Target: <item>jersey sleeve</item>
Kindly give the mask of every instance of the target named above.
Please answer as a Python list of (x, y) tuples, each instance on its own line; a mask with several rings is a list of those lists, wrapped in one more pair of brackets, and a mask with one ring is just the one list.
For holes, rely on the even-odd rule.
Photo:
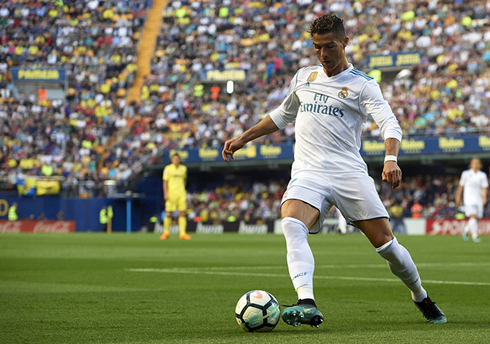
[(463, 171), (460, 178), (459, 185), (459, 186), (464, 187), (464, 185), (466, 177), (466, 171)]
[(168, 166), (166, 166), (163, 171), (162, 179), (165, 181), (168, 181), (169, 177), (168, 172)]
[(365, 83), (361, 91), (359, 100), (360, 104), (360, 109), (363, 115), (372, 117), (380, 129), (383, 139), (394, 138), (401, 142), (402, 138), (402, 131), (397, 119), (396, 119), (390, 106), (383, 96), (380, 87), (374, 79)]
[(185, 181), (187, 178), (187, 167), (182, 165), (184, 169), (183, 178)]
[(484, 188), (488, 188), (489, 184), (488, 182), (488, 178), (486, 174), (487, 173), (482, 172), (483, 174), (482, 182), (481, 187)]
[(286, 98), (283, 101), (281, 105), (270, 113), (269, 116), (279, 129), (284, 128), (288, 123), (292, 123), (296, 118), (298, 110), (300, 105), (300, 101), (295, 92), (298, 77), (298, 73), (296, 73), (291, 82), (289, 88)]

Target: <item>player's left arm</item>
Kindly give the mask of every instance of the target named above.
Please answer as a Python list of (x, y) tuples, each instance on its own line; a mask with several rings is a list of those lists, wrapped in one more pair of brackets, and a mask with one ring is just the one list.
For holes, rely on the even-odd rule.
[(481, 194), (482, 198), (482, 203), (484, 207), (487, 201), (488, 189), (488, 187), (489, 187), (487, 175), (485, 174), (484, 173), (484, 177), (482, 185), (482, 190)]
[(373, 80), (365, 83), (360, 93), (360, 111), (367, 116), (371, 116), (380, 129), (380, 131), (385, 143), (385, 161), (382, 174), (382, 180), (386, 182), (392, 183), (392, 187), (395, 188), (399, 186), (402, 178), (402, 172), (397, 163), (397, 159), (402, 138), (402, 130), (388, 103), (383, 97), (379, 85)]
[[(389, 183), (392, 183), (392, 188), (395, 188), (399, 186), (402, 178), (402, 172), (396, 161), (387, 160), (384, 164), (382, 175), (382, 180)], [(385, 157), (392, 156), (397, 157), (399, 152), (400, 142), (395, 138), (387, 138), (385, 141), (385, 149), (386, 153)]]

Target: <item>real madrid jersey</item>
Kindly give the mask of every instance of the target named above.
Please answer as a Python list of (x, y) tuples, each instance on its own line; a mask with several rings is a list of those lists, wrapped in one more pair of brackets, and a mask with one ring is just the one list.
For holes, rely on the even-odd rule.
[(489, 187), (487, 176), (484, 172), (480, 171), (475, 172), (471, 169), (464, 171), (463, 172), (460, 179), (459, 185), (463, 187), (463, 193), (464, 191), (463, 200), (465, 205), (478, 204), (482, 204), (482, 189)]
[(351, 65), (344, 71), (332, 77), (327, 76), (321, 65), (300, 69), (292, 79), (287, 96), (279, 107), (269, 114), (274, 123), (281, 129), (295, 120), (295, 130), (296, 140), (293, 167), (316, 167), (331, 172), (367, 171), (367, 167), (360, 154), (362, 124), (370, 115), (379, 127), (384, 139), (395, 138), (401, 141), (402, 135), (401, 129), (388, 103), (383, 97), (379, 86), (374, 79), (359, 71)]

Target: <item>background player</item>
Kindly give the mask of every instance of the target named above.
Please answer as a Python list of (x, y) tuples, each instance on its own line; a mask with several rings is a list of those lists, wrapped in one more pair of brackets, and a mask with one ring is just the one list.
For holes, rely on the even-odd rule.
[(187, 221), (185, 213), (187, 209), (187, 196), (185, 187), (187, 179), (187, 167), (181, 164), (181, 159), (178, 153), (174, 153), (171, 158), (171, 163), (164, 168), (163, 175), (163, 191), (164, 195), (166, 216), (164, 220), (164, 232), (159, 238), (163, 240), (170, 238), (170, 229), (172, 218), (172, 213), (177, 210), (179, 210), (179, 216), (178, 220), (179, 230), (179, 239), (186, 240), (190, 240), (191, 238), (186, 232)]
[(295, 122), (295, 136), (296, 142), (291, 177), (281, 208), (281, 223), (287, 246), (287, 261), (290, 275), (298, 297), (298, 303), (285, 309), (282, 314), (283, 321), (293, 326), (304, 324), (317, 326), (323, 322), (323, 316), (316, 306), (313, 289), (314, 258), (307, 240), (308, 232), (318, 232), (326, 212), (334, 205), (340, 210), (348, 222), (352, 223), (362, 231), (379, 253), (387, 262), (393, 274), (400, 278), (411, 291), (412, 299), (428, 321), (434, 323), (446, 323), (446, 317), (429, 297), (423, 287), (416, 267), (409, 253), (394, 237), (388, 220), (389, 216), (377, 193), (374, 182), (367, 172), (367, 167), (360, 154), (362, 123), (370, 116), (375, 120), (385, 141), (386, 156), (382, 175), (383, 181), (392, 183), (394, 189), (398, 187), (401, 180), (401, 171), (396, 162), (402, 136), (401, 129), (388, 103), (384, 100), (379, 86), (374, 79), (357, 70), (347, 61), (345, 49), (349, 41), (342, 20), (334, 14), (328, 14), (314, 20), (310, 28), (313, 47), (321, 64), (300, 69), (292, 79), (288, 93), (282, 104), (257, 124), (236, 138), (226, 141), (222, 154), (225, 161), (250, 141), (283, 128), (289, 123)]
[(469, 221), (464, 227), (462, 237), (466, 242), (468, 233), (469, 231), (474, 242), (480, 242), (480, 238), (478, 236), (478, 220), (483, 217), (483, 207), (486, 203), (487, 199), (487, 194), (488, 182), (487, 175), (481, 170), (481, 161), (477, 158), (473, 158), (470, 163), (470, 169), (463, 171), (460, 180), (455, 201), (458, 207), (461, 203), (461, 197), (463, 193), (464, 208), (466, 217), (469, 217)]

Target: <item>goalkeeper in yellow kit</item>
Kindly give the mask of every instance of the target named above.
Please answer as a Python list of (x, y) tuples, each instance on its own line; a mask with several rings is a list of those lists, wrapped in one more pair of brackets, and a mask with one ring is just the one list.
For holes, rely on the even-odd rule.
[(160, 237), (161, 241), (170, 238), (170, 227), (172, 219), (171, 216), (174, 211), (179, 210), (179, 215), (178, 222), (180, 234), (178, 239), (189, 240), (192, 238), (186, 233), (187, 222), (185, 213), (187, 209), (186, 193), (187, 167), (181, 164), (181, 157), (176, 153), (174, 153), (171, 158), (171, 163), (164, 168), (163, 175), (163, 191), (164, 195), (166, 216), (164, 220), (164, 232)]

